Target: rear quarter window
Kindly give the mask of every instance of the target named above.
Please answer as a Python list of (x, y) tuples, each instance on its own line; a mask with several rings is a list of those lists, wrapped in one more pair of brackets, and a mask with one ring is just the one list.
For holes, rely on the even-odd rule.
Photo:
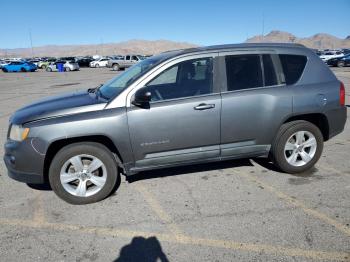
[(306, 56), (298, 55), (280, 54), (279, 56), (284, 74), (286, 84), (289, 85), (295, 84), (300, 78), (304, 70), (307, 60)]

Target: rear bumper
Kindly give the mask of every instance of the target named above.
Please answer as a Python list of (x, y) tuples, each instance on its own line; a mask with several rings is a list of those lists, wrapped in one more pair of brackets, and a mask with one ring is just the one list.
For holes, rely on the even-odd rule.
[(347, 118), (347, 110), (346, 106), (345, 106), (338, 109), (331, 110), (327, 112), (326, 111), (327, 120), (328, 118), (329, 130), (329, 139), (337, 135), (343, 131), (344, 129)]

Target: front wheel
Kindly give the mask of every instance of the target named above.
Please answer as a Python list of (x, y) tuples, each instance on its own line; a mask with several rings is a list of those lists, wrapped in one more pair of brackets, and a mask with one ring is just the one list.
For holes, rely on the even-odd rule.
[(114, 64), (112, 67), (114, 71), (119, 71), (119, 69), (120, 69), (118, 64)]
[(95, 65), (95, 68), (99, 68), (100, 66), (97, 62)]
[(85, 204), (97, 202), (109, 196), (117, 183), (119, 177), (117, 165), (113, 155), (106, 147), (97, 143), (86, 142), (82, 143), (75, 143), (64, 147), (58, 152), (52, 161), (49, 171), (49, 178), (50, 184), (55, 193), (62, 199), (71, 204)]
[(20, 70), (22, 72), (27, 72), (27, 70), (26, 69), (22, 67)]
[(342, 61), (338, 61), (337, 64), (338, 67), (344, 67), (344, 62)]
[(68, 67), (65, 67), (65, 71), (68, 72), (72, 70)]
[(278, 133), (272, 146), (272, 154), (275, 165), (283, 171), (287, 173), (301, 173), (313, 167), (320, 157), (323, 149), (323, 136), (318, 127), (311, 123), (303, 120), (299, 120), (286, 123), (282, 125)]

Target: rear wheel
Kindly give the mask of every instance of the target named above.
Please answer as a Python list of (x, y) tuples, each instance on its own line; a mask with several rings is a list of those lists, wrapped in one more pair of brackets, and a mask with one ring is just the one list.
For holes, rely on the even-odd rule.
[(52, 72), (52, 68), (51, 67), (47, 67), (46, 70), (48, 72)]
[(311, 123), (303, 120), (299, 120), (283, 124), (280, 129), (272, 146), (272, 154), (275, 165), (283, 171), (287, 173), (301, 173), (313, 167), (320, 157), (323, 149), (323, 136), (318, 127)]
[(61, 149), (56, 155), (52, 161), (49, 171), (49, 178), (50, 184), (55, 193), (62, 199), (71, 204), (85, 204), (97, 202), (107, 197), (115, 187), (119, 178), (117, 165), (113, 155), (105, 146), (97, 143), (86, 142), (84, 143), (77, 143), (69, 145)]
[(118, 64), (114, 64), (112, 68), (113, 68), (114, 71), (119, 71), (119, 69), (120, 69)]
[(68, 72), (72, 70), (68, 67), (65, 67), (65, 71)]
[(2, 68), (3, 73), (4, 72), (8, 72), (9, 71), (5, 68)]
[(22, 67), (20, 70), (22, 72), (27, 72), (27, 70), (26, 69)]

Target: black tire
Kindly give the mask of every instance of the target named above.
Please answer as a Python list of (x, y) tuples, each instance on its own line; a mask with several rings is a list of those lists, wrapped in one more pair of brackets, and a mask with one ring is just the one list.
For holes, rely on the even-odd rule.
[(20, 71), (23, 72), (27, 72), (27, 70), (26, 69), (22, 67)]
[(338, 61), (337, 63), (337, 67), (344, 67), (344, 62), (342, 61)]
[[(51, 186), (53, 190), (60, 198), (69, 203), (79, 205), (83, 204), (87, 204), (97, 202), (102, 200), (109, 196), (115, 188), (115, 186), (120, 178), (118, 171), (118, 167), (115, 159), (113, 155), (110, 150), (103, 145), (98, 143), (90, 142), (83, 142), (81, 143), (77, 143), (71, 144), (62, 148), (55, 156), (52, 161), (49, 170), (49, 181)], [(67, 161), (74, 156), (82, 154), (87, 154), (96, 157), (102, 161), (106, 168), (107, 172), (107, 176), (106, 181), (103, 187), (96, 193), (88, 197), (84, 197), (76, 196), (72, 194), (65, 190), (61, 183), (60, 176), (60, 172), (62, 167), (66, 161)]]
[(100, 66), (97, 62), (95, 65), (95, 68), (99, 68)]
[(9, 71), (5, 68), (2, 68), (2, 71), (6, 73)]
[[(271, 149), (272, 159), (274, 163), (281, 171), (292, 174), (297, 173), (301, 173), (313, 167), (320, 157), (322, 153), (323, 147), (323, 136), (319, 128), (313, 124), (307, 121), (302, 120), (298, 120), (283, 124), (280, 128), (276, 136)], [(310, 161), (305, 164), (301, 166), (294, 166), (288, 163), (285, 156), (285, 146), (288, 140), (292, 135), (299, 131), (307, 131), (311, 133), (315, 137), (317, 146), (316, 151), (314, 155)]]
[(120, 69), (119, 65), (117, 64), (113, 64), (112, 69), (113, 67), (113, 71), (119, 71)]

